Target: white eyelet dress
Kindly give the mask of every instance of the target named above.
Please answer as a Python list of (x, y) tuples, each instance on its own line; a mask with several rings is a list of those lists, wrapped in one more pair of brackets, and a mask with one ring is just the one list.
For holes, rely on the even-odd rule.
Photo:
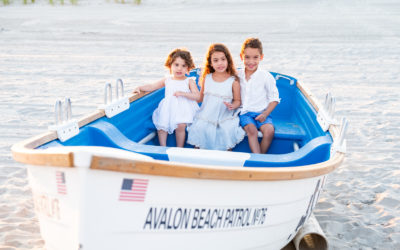
[(203, 102), (192, 124), (188, 128), (188, 138), (187, 143), (203, 149), (227, 150), (232, 148), (241, 141), (242, 141), (245, 135), (244, 130), (240, 127), (237, 112), (234, 110), (230, 110), (225, 106), (224, 102), (232, 102), (233, 98), (232, 87), (235, 78), (231, 77), (223, 82), (216, 82), (212, 79), (212, 75), (208, 74), (205, 79), (204, 86), (204, 95)]
[(172, 134), (179, 124), (183, 123), (188, 124), (192, 123), (195, 115), (199, 109), (197, 102), (181, 96), (177, 97), (173, 94), (178, 91), (186, 92), (190, 92), (189, 83), (189, 77), (184, 80), (174, 80), (169, 77), (165, 80), (165, 97), (161, 101), (157, 109), (153, 112), (152, 119), (154, 124), (157, 130), (163, 130), (171, 134)]

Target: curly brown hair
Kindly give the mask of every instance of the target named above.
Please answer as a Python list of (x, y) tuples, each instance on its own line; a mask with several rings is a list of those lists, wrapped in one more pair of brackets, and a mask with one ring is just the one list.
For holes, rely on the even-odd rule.
[(206, 75), (215, 72), (215, 70), (211, 65), (211, 58), (213, 53), (216, 52), (223, 52), (227, 58), (228, 64), (226, 71), (232, 76), (234, 76), (237, 81), (238, 79), (234, 63), (231, 54), (228, 49), (224, 44), (216, 43), (210, 45), (206, 54), (206, 58), (202, 75), (201, 80), (202, 81), (205, 79)]
[(261, 41), (257, 38), (247, 38), (242, 45), (240, 54), (243, 55), (246, 48), (254, 48), (259, 49), (260, 54), (262, 55), (263, 53), (263, 49)]
[(176, 49), (175, 49), (171, 52), (170, 53), (167, 58), (164, 65), (170, 70), (171, 70), (171, 66), (174, 61), (179, 57), (183, 59), (188, 67), (188, 69), (189, 71), (194, 68), (195, 68), (195, 65), (193, 61), (192, 57), (190, 53), (187, 49), (183, 48), (178, 48)]

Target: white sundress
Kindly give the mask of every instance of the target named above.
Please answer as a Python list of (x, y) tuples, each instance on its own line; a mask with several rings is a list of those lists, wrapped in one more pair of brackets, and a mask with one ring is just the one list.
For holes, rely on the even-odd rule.
[(188, 128), (188, 143), (193, 145), (202, 149), (206, 149), (225, 150), (233, 148), (237, 144), (244, 139), (245, 134), (244, 130), (240, 127), (238, 113), (234, 110), (230, 110), (225, 106), (224, 102), (232, 102), (233, 98), (232, 87), (235, 78), (231, 77), (223, 82), (215, 82), (212, 78), (212, 74), (208, 74), (205, 79), (204, 86), (204, 96), (202, 105), (193, 122)]
[(152, 118), (154, 124), (157, 130), (163, 130), (171, 134), (172, 134), (179, 124), (183, 123), (188, 124), (192, 123), (194, 117), (196, 113), (199, 109), (197, 102), (181, 96), (177, 97), (173, 94), (178, 91), (185, 92), (190, 92), (189, 83), (189, 77), (184, 80), (174, 80), (169, 76), (165, 81), (165, 95), (164, 99), (162, 99), (157, 108), (153, 113)]

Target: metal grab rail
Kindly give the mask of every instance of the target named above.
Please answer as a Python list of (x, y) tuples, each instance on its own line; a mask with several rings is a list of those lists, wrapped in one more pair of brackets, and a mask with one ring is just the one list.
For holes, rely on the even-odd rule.
[(55, 106), (55, 124), (58, 125), (62, 123), (63, 122), (62, 118), (63, 120), (63, 113), (61, 100), (57, 100)]
[(64, 105), (61, 101), (62, 100), (57, 100), (55, 106), (55, 124), (58, 125), (62, 124), (68, 121), (72, 118), (71, 101), (69, 97), (65, 97)]
[(283, 78), (289, 80), (290, 81), (290, 85), (293, 85), (294, 84), (294, 80), (288, 77), (278, 74), (275, 76), (275, 80), (279, 80), (279, 78)]
[(329, 91), (326, 95), (325, 100), (324, 106), (323, 107), (328, 116), (332, 119), (334, 119), (334, 115), (335, 111), (336, 100)]
[(49, 130), (56, 131), (57, 133), (57, 137), (63, 142), (71, 138), (79, 133), (79, 126), (76, 120), (72, 120), (72, 116), (71, 101), (69, 97), (66, 97), (64, 103), (61, 102), (61, 100), (57, 100), (55, 106), (55, 125), (51, 125), (49, 126)]
[(346, 118), (344, 116), (341, 121), (341, 126), (338, 138), (338, 145), (343, 145), (345, 140), (345, 138), (348, 128), (348, 122)]
[(119, 89), (121, 89), (121, 98), (124, 97), (124, 85), (121, 79), (117, 79), (116, 86), (116, 98), (119, 99)]
[(112, 103), (112, 90), (111, 83), (106, 83), (105, 86), (104, 104), (107, 105), (109, 100), (110, 103)]
[(335, 110), (336, 100), (332, 95), (329, 91), (326, 95), (324, 104), (319, 110), (317, 116), (317, 120), (324, 132), (328, 130), (330, 125), (338, 125), (338, 124), (335, 118)]
[(124, 85), (122, 80), (121, 79), (117, 79), (115, 87), (116, 91), (116, 96), (115, 101), (112, 94), (112, 88), (111, 83), (106, 83), (105, 86), (104, 101), (104, 105), (101, 105), (99, 108), (104, 110), (107, 117), (110, 118), (128, 109), (129, 109), (129, 103), (130, 105), (129, 99), (128, 97), (124, 97)]
[(65, 98), (65, 111), (66, 117), (65, 121), (69, 121), (72, 117), (71, 102), (70, 98)]

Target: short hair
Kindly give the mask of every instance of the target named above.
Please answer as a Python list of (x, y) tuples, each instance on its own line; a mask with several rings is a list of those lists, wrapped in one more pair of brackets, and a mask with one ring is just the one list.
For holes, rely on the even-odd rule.
[(183, 59), (188, 67), (188, 70), (195, 68), (195, 65), (193, 61), (192, 57), (190, 53), (187, 49), (183, 48), (176, 48), (178, 49), (174, 49), (168, 56), (165, 62), (165, 66), (170, 69), (173, 62), (179, 57)]
[(257, 38), (247, 38), (244, 42), (242, 46), (240, 54), (243, 55), (245, 49), (248, 48), (254, 48), (259, 49), (260, 54), (262, 55), (263, 53), (263, 49), (261, 41)]

